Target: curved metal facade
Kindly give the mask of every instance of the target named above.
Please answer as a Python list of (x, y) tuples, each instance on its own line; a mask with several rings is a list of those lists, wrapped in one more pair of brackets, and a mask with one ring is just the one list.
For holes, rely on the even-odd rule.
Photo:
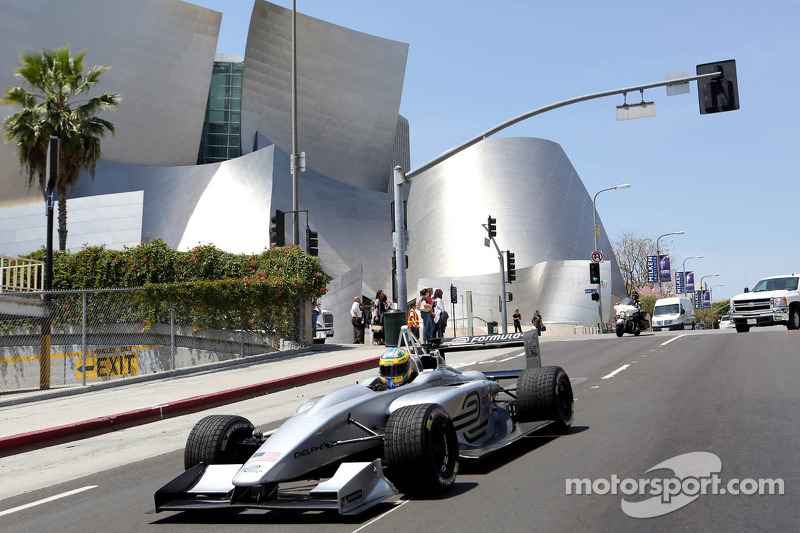
[[(307, 153), (306, 166), (348, 184), (383, 192), (387, 191), (393, 166), (392, 158), (398, 126), (398, 117), (408, 49), (408, 45), (341, 27), (297, 13), (297, 85), (299, 150)], [(291, 10), (260, 0), (256, 0), (249, 29), (243, 73), (242, 145), (246, 153), (257, 131), (287, 153), (291, 153)]]
[[(105, 0), (101, 3), (91, 0), (61, 0), (57, 2), (31, 2), (27, 0), (0, 0), (0, 88), (19, 84), (13, 74), (22, 51), (55, 48), (69, 44), (73, 54), (85, 48), (84, 66), (104, 65), (112, 67), (101, 76), (97, 91), (121, 94), (123, 98), (118, 110), (104, 117), (116, 125), (116, 136), (107, 135), (102, 144), (103, 158), (113, 161), (161, 166), (195, 164), (197, 157), (221, 17), (220, 13), (177, 0)], [(0, 187), (3, 191), (0, 206), (16, 205), (41, 200), (40, 191), (27, 191), (13, 144), (0, 145)], [(3, 105), (0, 109), (0, 120), (14, 113), (15, 109)]]
[[(412, 237), (408, 250), (410, 266), (407, 274), (410, 298), (431, 281), (420, 282), (421, 278), (487, 276), (494, 299), (487, 312), (497, 308), (500, 265), (495, 247), (484, 247), (486, 231), (482, 226), (490, 215), (497, 219), (497, 244), (501, 249), (514, 251), (518, 271), (548, 261), (583, 260), (588, 264), (594, 245), (592, 199), (560, 145), (551, 141), (532, 138), (499, 138), (484, 140), (412, 180), (408, 197), (408, 227)], [(536, 286), (533, 279), (528, 285), (517, 282), (505, 289), (514, 293), (515, 300), (535, 298), (541, 299), (547, 287)], [(604, 229), (597, 243), (610, 261), (614, 255)], [(611, 272), (611, 290), (623, 286), (618, 268), (615, 263)], [(582, 305), (584, 299), (591, 302), (590, 297), (581, 292), (577, 304)], [(588, 267), (584, 267), (584, 281), (588, 289)]]
[[(269, 218), (275, 209), (291, 210), (290, 148), (290, 10), (255, 0), (243, 73), (242, 148), (261, 147), (241, 157), (220, 163), (195, 166), (221, 14), (175, 0), (106, 1), (101, 22), (95, 1), (63, 0), (44, 16), (22, 0), (0, 0), (0, 7), (15, 15), (0, 19), (0, 53), (15, 54), (0, 63), (0, 82), (8, 86), (18, 51), (72, 43), (74, 50), (89, 47), (86, 63), (113, 66), (103, 77), (102, 90), (123, 94), (123, 105), (111, 118), (119, 132), (103, 144), (105, 158), (98, 163), (95, 181), (84, 175), (70, 192), (70, 198), (91, 198), (120, 193), (134, 226), (141, 226), (141, 239), (159, 237), (178, 250), (209, 242), (232, 252), (256, 252), (268, 245)], [(550, 141), (526, 138), (487, 139), (414, 179), (408, 190), (408, 226), (410, 233), (408, 284), (410, 298), (423, 286), (475, 285), (476, 315), (496, 318), (499, 266), (496, 251), (483, 246), (487, 216), (497, 217), (498, 245), (515, 253), (519, 280), (506, 289), (515, 292), (515, 308), (540, 307), (547, 320), (595, 321), (596, 308), (580, 289), (589, 276), (584, 266), (593, 250), (592, 200), (561, 147)], [(309, 225), (318, 232), (322, 267), (335, 278), (322, 305), (336, 312), (336, 342), (353, 342), (348, 312), (354, 295), (372, 296), (380, 289), (392, 294), (392, 227), (388, 186), (393, 164), (408, 165), (408, 122), (398, 114), (408, 46), (298, 15), (299, 148), (308, 153), (307, 171), (299, 175), (300, 210), (308, 210)], [(1, 206), (14, 205), (12, 190), (25, 189), (12, 145), (0, 148)], [(623, 285), (618, 270), (612, 264), (610, 290)], [(69, 226), (72, 242), (84, 242), (80, 228)], [(27, 243), (37, 237), (19, 232), (9, 239)], [(612, 251), (604, 231), (599, 244), (610, 258)], [(131, 240), (110, 224), (107, 232)], [(36, 190), (27, 199), (42, 202)], [(8, 253), (8, 238), (0, 246)]]

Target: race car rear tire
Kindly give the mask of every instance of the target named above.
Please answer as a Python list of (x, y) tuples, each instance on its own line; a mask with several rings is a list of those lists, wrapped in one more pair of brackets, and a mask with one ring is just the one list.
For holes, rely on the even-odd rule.
[(555, 366), (526, 369), (520, 375), (517, 382), (516, 397), (516, 411), (519, 422), (546, 420), (552, 420), (559, 431), (567, 431), (571, 425), (574, 413), (574, 399), (570, 380), (566, 373), (561, 367)]
[(202, 462), (207, 465), (216, 464), (235, 464), (244, 463), (250, 456), (252, 448), (243, 446), (243, 441), (251, 437), (254, 429), (253, 424), (244, 417), (233, 415), (211, 415), (203, 418), (195, 424), (188, 437), (184, 453), (184, 468), (188, 469)]
[(450, 415), (438, 404), (420, 404), (400, 408), (393, 412), (388, 419), (384, 440), (384, 456), (387, 467), (387, 476), (400, 492), (413, 496), (430, 496), (439, 494), (451, 487), (455, 480), (458, 469), (458, 445), (456, 433)]

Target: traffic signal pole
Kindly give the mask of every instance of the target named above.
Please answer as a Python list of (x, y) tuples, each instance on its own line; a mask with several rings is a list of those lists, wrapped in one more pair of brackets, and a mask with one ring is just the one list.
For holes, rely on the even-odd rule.
[(502, 252), (496, 242), (495, 237), (495, 231), (491, 226), (497, 221), (490, 216), (488, 224), (481, 224), (486, 229), (488, 237), (494, 245), (497, 252), (500, 268), (500, 291), (501, 309), (502, 331), (503, 335), (507, 333), (507, 308), (505, 282), (505, 266)]
[[(509, 127), (527, 119), (563, 107), (582, 102), (605, 97), (636, 92), (642, 92), (647, 89), (685, 84), (693, 81), (722, 79), (725, 75), (721, 70), (679, 78), (606, 91), (575, 97), (538, 108), (513, 118), (447, 151), (430, 161), (406, 173), (399, 165), (394, 168), (394, 198), (396, 206), (402, 206), (402, 187), (410, 183), (417, 176), (464, 150)], [(395, 235), (403, 235), (402, 239), (394, 239), (396, 258), (397, 265), (403, 265), (406, 251), (405, 240), (405, 231), (398, 233), (396, 228), (405, 228), (404, 209), (395, 209)], [(397, 268), (396, 276), (398, 299), (403, 311), (407, 311), (405, 301), (407, 294), (405, 268)]]

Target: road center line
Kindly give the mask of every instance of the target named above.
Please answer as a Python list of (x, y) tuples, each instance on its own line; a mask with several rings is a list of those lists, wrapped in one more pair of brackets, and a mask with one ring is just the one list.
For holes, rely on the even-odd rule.
[(600, 379), (608, 379), (615, 376), (615, 375), (624, 370), (630, 366), (630, 364), (626, 364), (624, 365), (605, 376)]
[(660, 346), (664, 346), (668, 344), (685, 336), (686, 336), (686, 334), (682, 334), (672, 338), (662, 343)]
[(16, 512), (33, 507), (59, 499), (83, 492), (98, 487), (95, 485), (83, 487), (47, 498), (30, 503), (0, 512), (0, 516), (4, 516)]
[(367, 523), (352, 532), (352, 533), (356, 533), (361, 531), (391, 513), (408, 503), (412, 499), (408, 499), (403, 501), (384, 513)]

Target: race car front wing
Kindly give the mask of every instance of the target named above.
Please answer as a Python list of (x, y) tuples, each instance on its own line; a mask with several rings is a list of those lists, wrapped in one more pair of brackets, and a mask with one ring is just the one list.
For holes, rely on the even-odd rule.
[(218, 509), (246, 508), (267, 510), (280, 509), (307, 510), (336, 510), (342, 515), (357, 515), (397, 493), (397, 489), (384, 477), (381, 459), (370, 462), (360, 462), (342, 463), (331, 478), (320, 483), (307, 493), (295, 491), (282, 491), (276, 486), (235, 487), (231, 481), (242, 464), (211, 465), (199, 464), (189, 469), (157, 491), (154, 496), (156, 511), (186, 511)]

